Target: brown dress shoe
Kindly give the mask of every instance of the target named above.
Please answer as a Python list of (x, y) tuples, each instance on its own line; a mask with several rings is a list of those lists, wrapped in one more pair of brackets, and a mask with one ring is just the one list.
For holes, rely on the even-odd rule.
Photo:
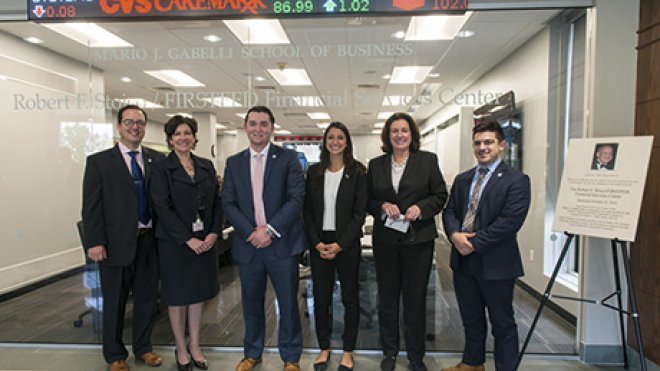
[(443, 368), (442, 371), (485, 371), (485, 368), (483, 364), (481, 365), (473, 366), (465, 364), (461, 362), (455, 366), (452, 366), (447, 368)]
[(161, 356), (156, 353), (152, 352), (148, 352), (136, 357), (136, 362), (141, 362), (151, 367), (156, 367), (161, 365), (162, 364), (162, 360)]
[(244, 357), (238, 364), (235, 369), (235, 371), (250, 371), (258, 364), (263, 360), (261, 358), (255, 359), (253, 359), (248, 357)]
[(299, 363), (291, 362), (285, 362), (284, 365), (283, 371), (301, 371), (301, 369), (299, 365)]
[(124, 360), (119, 360), (113, 362), (109, 364), (109, 371), (128, 371), (129, 367), (126, 361)]

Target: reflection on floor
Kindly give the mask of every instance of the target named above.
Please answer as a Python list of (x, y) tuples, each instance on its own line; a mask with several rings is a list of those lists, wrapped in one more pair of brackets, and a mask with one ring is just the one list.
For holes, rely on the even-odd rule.
[[(108, 369), (102, 358), (100, 347), (94, 346), (82, 348), (78, 346), (66, 348), (61, 347), (23, 346), (0, 346), (0, 370), (39, 370), (62, 371), (104, 371)], [(576, 357), (537, 356), (524, 359), (518, 371), (623, 371), (624, 367), (603, 367), (586, 365), (574, 359)], [(208, 361), (210, 370), (223, 371), (233, 370), (236, 364), (242, 357), (242, 352), (211, 349), (206, 348), (204, 353)], [(157, 347), (156, 351), (163, 355), (163, 365), (156, 369), (140, 364), (136, 364), (132, 355), (128, 360), (131, 370), (176, 370), (173, 351), (172, 347)], [(372, 352), (356, 352), (355, 359), (355, 370), (364, 371), (374, 371), (379, 369), (380, 355)], [(425, 360), (429, 370), (439, 370), (443, 367), (454, 365), (461, 360), (456, 355), (438, 354), (428, 354)], [(267, 352), (263, 357), (264, 361), (254, 371), (282, 371), (282, 364), (278, 354), (274, 352)], [(316, 356), (315, 352), (305, 352), (300, 362), (302, 370), (313, 370), (312, 364)], [(338, 366), (340, 354), (336, 353), (331, 356), (328, 370), (335, 370)], [(408, 363), (404, 356), (397, 359), (397, 370), (408, 370)], [(488, 358), (486, 364), (486, 370), (495, 370), (492, 358)]]
[[(10, 343), (23, 342), (47, 344), (98, 344), (100, 335), (99, 315), (97, 309), (83, 317), (81, 327), (74, 327), (73, 322), (79, 314), (89, 308), (99, 307), (100, 303), (88, 297), (96, 279), (96, 272), (86, 272), (61, 280), (18, 297), (0, 303), (0, 342)], [(451, 281), (451, 272), (445, 262), (432, 270), (427, 303), (427, 347), (428, 351), (460, 352), (463, 344), (463, 332)], [(204, 314), (201, 338), (203, 345), (211, 347), (242, 347), (243, 326), (240, 296), (240, 285), (236, 267), (222, 267), (220, 275), (221, 293), (207, 304)], [(363, 350), (375, 350), (380, 349), (377, 320), (377, 295), (374, 264), (371, 258), (364, 256), (360, 277), (362, 314), (357, 348)], [(575, 328), (546, 308), (529, 347), (529, 353), (575, 354)], [(313, 319), (313, 299), (311, 295), (311, 281), (304, 279), (300, 282), (301, 296), (299, 303), (303, 325), (304, 347), (317, 348)], [(531, 296), (520, 289), (516, 289), (515, 304), (521, 342), (525, 337), (538, 304)], [(267, 315), (266, 342), (268, 346), (275, 347), (277, 343), (276, 335), (277, 313), (273, 290), (269, 289), (266, 297)], [(153, 335), (154, 344), (162, 346), (172, 345), (173, 341), (166, 312), (162, 307), (158, 315)], [(340, 304), (340, 294), (338, 288), (335, 292), (333, 347), (340, 348), (343, 309)], [(131, 312), (129, 308), (125, 325), (126, 342), (130, 343)], [(448, 251), (439, 245), (438, 256), (448, 256)], [(487, 346), (492, 350), (492, 338)]]

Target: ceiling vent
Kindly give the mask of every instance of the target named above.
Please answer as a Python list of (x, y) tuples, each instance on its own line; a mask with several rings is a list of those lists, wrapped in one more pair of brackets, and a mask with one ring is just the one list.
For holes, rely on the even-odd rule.
[(253, 89), (258, 90), (275, 90), (277, 89), (273, 86), (265, 85), (256, 85), (258, 86), (254, 86)]
[(380, 89), (380, 85), (376, 84), (358, 84), (357, 87), (359, 89)]

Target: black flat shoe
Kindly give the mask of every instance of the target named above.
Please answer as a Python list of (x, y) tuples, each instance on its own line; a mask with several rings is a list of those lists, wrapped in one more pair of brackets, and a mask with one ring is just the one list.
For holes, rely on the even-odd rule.
[(175, 351), (175, 359), (177, 366), (178, 371), (192, 371), (193, 367), (193, 363), (191, 362), (184, 364), (179, 363), (176, 348)]
[(395, 368), (395, 363), (396, 361), (394, 357), (386, 356), (382, 359), (382, 360), (380, 364), (381, 371), (393, 371)]
[(340, 365), (338, 367), (338, 371), (351, 371), (354, 369), (354, 364), (355, 364), (353, 356), (351, 354), (351, 357), (350, 357), (353, 364), (353, 366), (350, 367), (342, 364), (340, 362)]
[(326, 360), (322, 362), (315, 363), (313, 364), (314, 368), (314, 371), (324, 371), (327, 369), (329, 360), (330, 358), (330, 353), (328, 353), (328, 356)]

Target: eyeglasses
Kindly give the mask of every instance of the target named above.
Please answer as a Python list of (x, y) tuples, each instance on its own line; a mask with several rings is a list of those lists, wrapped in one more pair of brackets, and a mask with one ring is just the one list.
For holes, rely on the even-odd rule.
[(137, 125), (141, 127), (145, 127), (146, 125), (146, 121), (142, 120), (138, 120), (126, 119), (122, 121), (122, 124), (126, 126), (127, 127), (131, 127), (137, 124)]

